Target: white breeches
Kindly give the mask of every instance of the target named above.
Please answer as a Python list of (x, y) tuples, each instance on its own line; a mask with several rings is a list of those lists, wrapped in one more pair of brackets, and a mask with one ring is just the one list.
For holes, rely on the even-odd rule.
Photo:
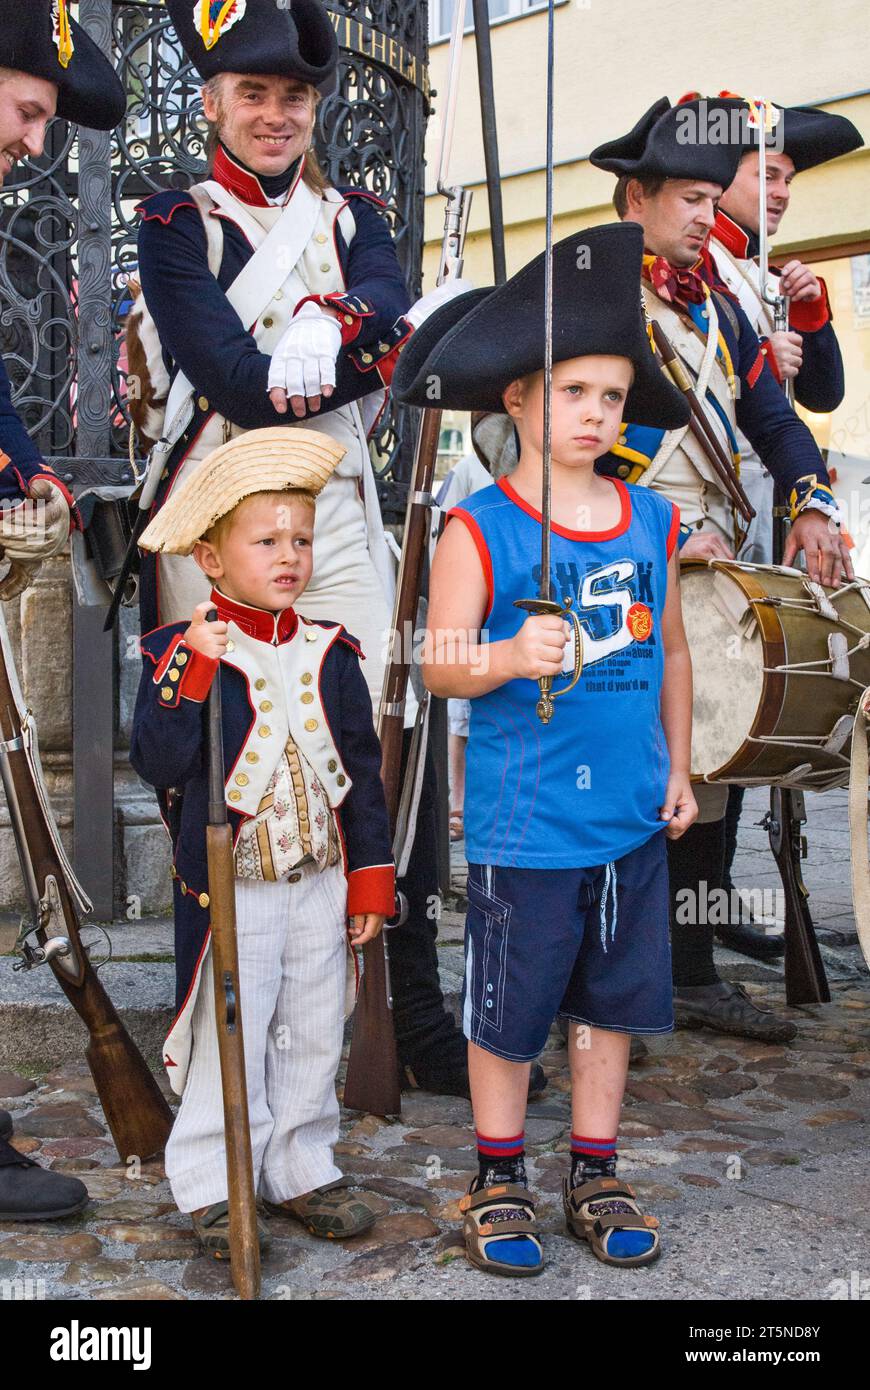
[[(342, 1176), (332, 1157), (339, 1130), (339, 1108), (334, 1084), (342, 1049), (345, 992), (347, 885), (340, 864), (319, 873), (306, 866), (298, 883), (235, 880), (239, 975), (255, 1188), (269, 1201), (289, 1200)], [(181, 1103), (166, 1149), (165, 1163), (174, 1198), (182, 1213), (228, 1199), (220, 1068), (214, 1008), (211, 955), (209, 951), (194, 1008), (192, 1060)]]

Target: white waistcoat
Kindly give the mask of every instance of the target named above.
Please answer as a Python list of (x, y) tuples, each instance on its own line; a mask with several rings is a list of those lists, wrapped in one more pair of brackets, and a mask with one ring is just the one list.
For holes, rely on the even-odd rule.
[[(735, 544), (735, 524), (732, 504), (712, 466), (688, 426), (666, 432), (650, 465), (637, 480), (639, 484), (662, 492), (679, 507), (682, 521), (691, 526), (703, 521), (704, 530), (717, 529), (729, 547)], [(715, 355), (718, 338), (718, 316), (713, 298), (708, 296), (704, 307), (708, 316), (709, 328), (705, 341), (687, 318), (661, 299), (644, 283), (642, 290), (648, 314), (660, 324), (679, 358), (692, 370), (697, 398), (703, 402), (708, 388), (722, 408), (732, 426), (736, 428), (733, 389)], [(721, 421), (712, 409), (707, 409), (706, 415), (727, 456), (731, 458), (731, 445)]]

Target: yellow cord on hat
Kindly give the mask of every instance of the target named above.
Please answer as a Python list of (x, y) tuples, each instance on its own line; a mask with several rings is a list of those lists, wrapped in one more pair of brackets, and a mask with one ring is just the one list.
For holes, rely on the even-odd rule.
[(70, 21), (67, 9), (67, 0), (58, 0), (58, 57), (62, 67), (67, 68), (74, 52)]
[(201, 37), (207, 50), (215, 46), (219, 39), (223, 25), (230, 12), (234, 7), (236, 0), (226, 0), (216, 18), (213, 27), (210, 20), (211, 0), (202, 0), (201, 9)]

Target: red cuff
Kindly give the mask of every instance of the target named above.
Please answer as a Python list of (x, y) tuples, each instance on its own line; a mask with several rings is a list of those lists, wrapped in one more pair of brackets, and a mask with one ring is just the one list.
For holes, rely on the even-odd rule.
[(389, 354), (378, 361), (377, 366), (377, 371), (384, 386), (390, 387), (392, 376), (397, 365), (399, 356), (403, 345), (412, 334), (413, 330), (409, 327), (408, 332), (400, 340)]
[(387, 864), (358, 869), (350, 872), (347, 877), (348, 884), (347, 911), (348, 917), (370, 913), (379, 913), (390, 919), (395, 913), (395, 869), (393, 864)]
[(50, 468), (46, 467), (44, 471), (34, 475), (28, 480), (28, 485), (39, 478), (43, 478), (51, 482), (62, 494), (70, 510), (70, 531), (77, 530), (84, 530), (79, 512), (73, 495), (61, 480)]
[(219, 662), (191, 648), (185, 643), (182, 635), (177, 635), (170, 644), (157, 666), (153, 678), (154, 684), (160, 686), (160, 704), (167, 707), (177, 707), (181, 697), (201, 703), (207, 698)]
[(827, 288), (824, 280), (818, 277), (822, 292), (818, 299), (794, 301), (789, 303), (789, 325), (792, 330), (799, 332), (814, 332), (825, 326), (832, 318)]

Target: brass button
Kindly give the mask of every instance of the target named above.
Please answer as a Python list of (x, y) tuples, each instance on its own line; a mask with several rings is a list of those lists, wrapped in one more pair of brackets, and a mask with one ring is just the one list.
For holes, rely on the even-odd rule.
[(320, 244), (325, 244), (327, 240), (327, 236), (323, 233), (318, 233), (314, 239)]
[(302, 874), (298, 872), (292, 874), (288, 876), (288, 883), (294, 883), (301, 881)]
[(170, 878), (174, 880), (178, 876), (177, 871), (173, 864), (170, 868)]
[(312, 718), (305, 721), (305, 729), (309, 732), (313, 732), (317, 730), (318, 726), (318, 721)]
[(354, 320), (352, 315), (346, 314), (343, 316), (345, 324), (352, 325)]
[(338, 765), (336, 759), (330, 759), (327, 765), (329, 771), (334, 773), (337, 769)]
[(210, 900), (208, 893), (202, 892), (198, 898), (198, 903), (201, 908), (208, 908)]
[(306, 690), (301, 697), (301, 702), (304, 704), (311, 704), (314, 700), (314, 696), (312, 692)]
[(274, 319), (270, 316), (265, 316), (263, 320), (263, 326), (267, 328), (271, 328), (274, 323)]
[(250, 751), (246, 753), (246, 762), (253, 764), (259, 762), (259, 756), (255, 751)]
[(171, 669), (168, 673), (168, 679), (173, 682), (178, 682), (180, 678), (180, 672), (175, 669)]
[(209, 410), (209, 404), (208, 399), (201, 395), (198, 399), (198, 406), (200, 410), (205, 411)]
[(313, 679), (312, 673), (308, 672), (304, 672), (301, 677), (301, 683), (307, 686), (311, 684)]
[(271, 731), (270, 726), (264, 725), (259, 728), (258, 733), (260, 737), (265, 738), (271, 736)]
[(186, 653), (182, 652), (177, 652), (175, 659), (177, 665), (182, 666), (187, 663), (188, 657)]
[(339, 774), (336, 780), (339, 786), (345, 786), (347, 779), (343, 774)]
[(331, 267), (330, 263), (321, 263), (320, 269), (322, 273), (326, 273), (330, 271)]
[(249, 777), (243, 772), (237, 773), (234, 779), (237, 785), (243, 787), (249, 784)]
[(263, 690), (266, 686), (266, 680), (262, 678), (258, 678), (254, 683), (255, 689), (259, 690)]
[(374, 360), (372, 354), (364, 351), (361, 355), (361, 360), (365, 363), (370, 363)]
[(315, 642), (317, 639), (317, 633), (311, 630), (307, 630), (305, 633), (305, 640), (308, 642)]
[(271, 711), (273, 707), (272, 702), (267, 699), (262, 701), (259, 705), (259, 710), (262, 712), (267, 713)]
[(241, 800), (241, 793), (236, 790), (231, 790), (228, 795), (228, 799), (233, 802), (237, 802)]
[(165, 700), (172, 700), (174, 693), (173, 687), (169, 686), (161, 687), (161, 697)]
[(187, 885), (185, 881), (181, 880), (180, 884), (180, 888), (183, 894), (187, 894)]
[(227, 643), (226, 648), (227, 653), (232, 653), (235, 649), (235, 645), (231, 638)]
[(617, 471), (619, 478), (624, 478), (628, 476), (630, 470), (629, 465), (623, 464), (618, 467)]
[(284, 296), (283, 290), (279, 289), (275, 292), (274, 300), (278, 301), (282, 300)]
[(379, 350), (383, 353), (389, 352), (389, 344), (383, 342), (379, 342), (378, 345)]

